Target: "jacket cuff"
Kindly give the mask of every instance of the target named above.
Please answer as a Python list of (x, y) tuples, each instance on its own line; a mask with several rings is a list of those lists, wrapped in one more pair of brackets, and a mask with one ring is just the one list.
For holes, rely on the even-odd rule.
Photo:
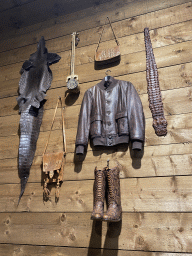
[(132, 144), (132, 149), (135, 150), (141, 150), (142, 148), (142, 142), (140, 141), (133, 141)]
[(84, 146), (82, 145), (77, 145), (76, 148), (76, 154), (84, 154)]

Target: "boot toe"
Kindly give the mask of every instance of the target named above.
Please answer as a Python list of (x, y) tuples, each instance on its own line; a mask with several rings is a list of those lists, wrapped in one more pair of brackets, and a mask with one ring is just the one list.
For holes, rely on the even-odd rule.
[(114, 203), (110, 205), (107, 211), (103, 216), (103, 221), (116, 222), (120, 221), (121, 220), (122, 212), (121, 206), (118, 206)]
[(117, 222), (121, 221), (121, 216), (116, 217), (118, 216), (112, 216), (104, 215), (102, 220), (104, 221), (111, 222)]
[(91, 220), (102, 220), (103, 215), (102, 215), (98, 213), (97, 213), (93, 215), (92, 213), (91, 218)]

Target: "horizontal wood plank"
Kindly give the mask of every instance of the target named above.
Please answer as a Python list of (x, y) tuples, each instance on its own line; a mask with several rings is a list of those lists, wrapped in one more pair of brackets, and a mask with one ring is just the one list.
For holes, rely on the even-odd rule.
[[(173, 45), (166, 46), (162, 48), (158, 48), (154, 49), (154, 52), (158, 68), (175, 65), (181, 64), (185, 64), (187, 62), (191, 62), (192, 58), (190, 53), (192, 46), (191, 40), (186, 42), (180, 43)], [(146, 67), (146, 60), (145, 51), (141, 51), (143, 52), (138, 52), (134, 54), (129, 54), (122, 56), (121, 61), (119, 65), (111, 68), (111, 73), (115, 77), (137, 72), (145, 71)], [(81, 83), (86, 82), (96, 81), (103, 78), (105, 70), (95, 70), (93, 63), (88, 63), (81, 65), (77, 65), (76, 69), (76, 73), (79, 75), (79, 79)], [(20, 78), (19, 69), (20, 71), (20, 65), (16, 64), (11, 65), (0, 68), (1, 73), (0, 74), (0, 81), (4, 88), (4, 82), (6, 85), (8, 81), (13, 80), (18, 81)], [(53, 73), (54, 81), (63, 81), (64, 82), (66, 78), (69, 73), (69, 65), (66, 67), (60, 66), (58, 62), (57, 64), (53, 65), (52, 69)]]
[[(153, 30), (150, 26), (150, 32), (152, 44), (154, 48), (160, 47), (175, 43), (188, 41), (192, 39), (191, 33), (192, 29), (192, 15), (185, 18), (191, 19), (180, 23), (178, 23), (179, 21), (175, 24), (164, 27), (153, 27)], [(141, 19), (137, 19), (133, 22), (139, 23), (136, 25), (136, 29), (138, 26), (138, 31), (134, 34), (129, 35), (127, 28), (127, 22), (123, 21), (119, 22), (118, 27), (116, 24), (116, 31), (120, 31), (124, 30), (120, 36), (119, 34), (118, 42), (119, 40), (122, 55), (139, 51), (143, 51), (145, 49), (144, 40), (144, 35), (142, 30), (144, 26), (143, 24), (138, 24), (144, 21)], [(95, 61), (94, 59), (95, 50), (97, 46), (97, 42), (99, 38), (100, 29), (94, 27), (94, 29), (83, 31), (81, 33), (81, 40), (76, 50), (76, 55), (75, 64), (77, 65)], [(36, 45), (30, 45), (9, 51), (9, 55), (5, 52), (0, 53), (0, 66), (8, 65), (19, 62), (21, 66), (24, 61), (29, 58), (29, 56), (31, 53), (36, 51)], [(57, 52), (61, 56), (60, 65), (62, 65), (69, 61), (69, 53), (71, 50), (71, 34), (66, 36), (57, 38), (46, 42), (46, 46), (50, 52)], [(102, 41), (100, 45), (101, 48), (113, 48), (116, 44), (113, 37), (111, 39), (112, 33), (109, 27), (108, 30), (103, 34)], [(183, 15), (178, 16), (183, 18)]]
[[(24, 27), (32, 25), (36, 23), (42, 22), (51, 18), (54, 18), (58, 16), (70, 13), (76, 12), (79, 10), (85, 9), (94, 6), (95, 2), (92, 0), (87, 1), (82, 4), (78, 1), (67, 1), (63, 2), (62, 0), (38, 0), (34, 1), (30, 1), (24, 5), (18, 4), (12, 8), (5, 10), (1, 12), (0, 25), (1, 23), (0, 29), (4, 32), (17, 28)], [(110, 0), (102, 0), (98, 3), (105, 3)]]
[[(168, 124), (168, 134), (164, 137), (160, 137), (156, 136), (153, 128), (152, 127), (152, 119), (146, 119), (146, 125), (145, 146), (147, 146), (176, 143), (188, 143), (192, 142), (192, 138), (191, 127), (192, 129), (191, 120), (191, 112), (187, 114), (179, 115), (167, 116)], [(0, 159), (9, 158), (13, 158), (18, 156), (19, 136), (14, 134), (13, 136), (9, 136), (1, 137), (0, 144), (1, 148), (0, 149)], [(59, 130), (52, 130), (47, 150), (47, 152), (57, 152), (62, 149), (62, 133), (61, 129)], [(73, 122), (73, 126), (67, 129), (66, 130), (66, 134), (67, 152), (70, 153), (74, 152), (75, 148), (75, 143), (77, 127), (77, 120)], [(49, 131), (44, 132), (40, 132), (39, 137), (37, 142), (36, 155), (42, 155), (45, 146), (45, 142), (49, 135)], [(92, 150), (91, 147), (93, 146), (88, 146), (88, 150)], [(100, 150), (100, 147), (95, 147)]]
[[(166, 212), (188, 212), (192, 211), (192, 187), (191, 189), (192, 176), (173, 176), (167, 177), (135, 178), (129, 178), (121, 179), (121, 194), (122, 208), (123, 212), (159, 212), (157, 211)], [(60, 188), (59, 202), (55, 204), (55, 190), (56, 184), (48, 185), (50, 192), (50, 199), (47, 201), (43, 201), (43, 183), (28, 183), (23, 196), (18, 207), (17, 208), (18, 199), (20, 192), (20, 184), (4, 184), (0, 185), (0, 192), (1, 196), (0, 200), (1, 212), (46, 212), (91, 212), (93, 207), (93, 180), (83, 180), (81, 181), (64, 181)]]
[[(130, 34), (139, 33), (133, 29), (135, 29), (135, 21), (132, 17), (141, 15), (141, 20), (144, 22), (142, 27), (149, 26), (151, 29), (160, 26), (164, 26), (175, 23), (175, 21), (181, 22), (189, 19), (191, 3), (189, 0), (174, 0), (167, 2), (160, 2), (157, 0), (151, 0), (147, 2), (143, 0), (138, 2), (139, 1), (124, 1), (120, 3), (119, 1), (114, 1), (110, 4), (101, 5), (97, 7), (87, 9), (74, 14), (66, 15), (57, 19), (50, 20), (30, 27), (18, 29), (12, 33), (6, 33), (0, 43), (0, 47), (1, 51), (4, 51), (36, 43), (43, 34), (46, 40), (49, 40), (71, 34), (71, 31), (76, 31), (80, 32), (95, 27), (99, 27), (105, 23), (107, 13), (112, 22), (116, 22), (112, 25), (115, 26), (119, 21), (130, 18), (128, 21), (128, 30)], [(121, 30), (116, 32), (119, 38)], [(143, 14), (148, 15), (143, 20)], [(136, 26), (139, 30), (141, 33), (141, 27)], [(172, 18), (169, 18), (174, 13)], [(184, 14), (181, 13), (185, 10)], [(173, 6), (178, 5), (180, 6)]]
[[(174, 104), (175, 101), (179, 100), (180, 104), (183, 100), (184, 102), (181, 104), (185, 104), (186, 99), (190, 104), (190, 87), (192, 84), (192, 63), (188, 63), (184, 64), (178, 65), (172, 67), (160, 68), (159, 71), (160, 85), (163, 96), (163, 102), (168, 106), (164, 106), (166, 112), (167, 107), (167, 113), (173, 114), (178, 112), (174, 108), (166, 104), (166, 95), (168, 95), (169, 104)], [(47, 101), (44, 106), (45, 109), (55, 108), (58, 96), (61, 96), (64, 105), (71, 108), (76, 105), (81, 104), (85, 91), (96, 84), (102, 80), (96, 81), (88, 83), (80, 84), (80, 95), (74, 95), (67, 94), (65, 98), (66, 87), (60, 88), (52, 90), (52, 89), (47, 92)], [(145, 114), (147, 110), (147, 117), (150, 116), (150, 111), (148, 107), (147, 87), (146, 76), (146, 72), (139, 72), (139, 73), (122, 76), (120, 76), (114, 78), (127, 81), (131, 81), (134, 85), (142, 100), (144, 106)], [(0, 98), (0, 116), (14, 115), (18, 115), (18, 107), (16, 97), (12, 96), (13, 97)], [(166, 92), (162, 91), (169, 89), (178, 89), (180, 90), (170, 90)], [(175, 98), (174, 102), (170, 101), (171, 96)], [(183, 89), (179, 89), (186, 86), (189, 88)], [(180, 97), (182, 94), (185, 99)], [(62, 81), (59, 85), (63, 85)], [(103, 79), (104, 74), (101, 78)], [(141, 94), (146, 94), (142, 96)], [(15, 92), (16, 94), (16, 87)], [(6, 91), (3, 92), (6, 93)]]
[(192, 213), (124, 213), (122, 219), (122, 223), (112, 223), (109, 225), (99, 222), (93, 222), (90, 220), (90, 213), (80, 213), (76, 214), (72, 213), (54, 213), (50, 214), (42, 213), (7, 213), (5, 214), (0, 214), (1, 221), (0, 230), (1, 228), (0, 237), (1, 241), (5, 243), (16, 243), (32, 245), (54, 245), (59, 246), (82, 247), (102, 248), (111, 249), (121, 249), (143, 251), (186, 252), (190, 253), (192, 249), (191, 246), (191, 229)]
[[(120, 169), (120, 178), (143, 177), (170, 176), (173, 175), (192, 175), (192, 143), (183, 143), (181, 144), (173, 144), (167, 145), (149, 146), (145, 148), (144, 153), (142, 158), (142, 152), (132, 153), (127, 147), (121, 146), (114, 149), (103, 149), (101, 153), (97, 151), (88, 151), (85, 158), (76, 156), (72, 153), (68, 153), (66, 157), (66, 161), (64, 169), (64, 180), (77, 180), (94, 179), (94, 173), (93, 171), (96, 165), (100, 169), (107, 165), (107, 160), (110, 160), (109, 165), (111, 167), (118, 165)], [(17, 158), (11, 158), (9, 159), (4, 159), (0, 160), (0, 184), (8, 183), (9, 184), (15, 183), (17, 184), (21, 182), (18, 176), (17, 163)], [(29, 182), (41, 182), (42, 178), (42, 156), (35, 156), (30, 173)]]
[(75, 256), (73, 255), (83, 256), (87, 255), (88, 256), (102, 256), (100, 255), (109, 256), (117, 256), (115, 255), (122, 256), (191, 256), (191, 254), (179, 253), (154, 252), (135, 251), (121, 250), (117, 251), (117, 250), (106, 249), (105, 247), (100, 249), (92, 248), (79, 248), (69, 247), (47, 246), (38, 246), (22, 245), (4, 244), (0, 244), (0, 250), (1, 256), (14, 255), (14, 253), (19, 253), (19, 256), (34, 256), (34, 254), (37, 256), (43, 255), (44, 256), (56, 255), (69, 256)]
[[(159, 78), (161, 90), (174, 89), (188, 86), (192, 86), (192, 62), (189, 63), (161, 68), (158, 69), (159, 74)], [(84, 94), (87, 89), (101, 81), (97, 79), (96, 81), (85, 83), (80, 83), (80, 95), (77, 97), (71, 96), (67, 94), (65, 100), (63, 99), (67, 89), (65, 81), (54, 81), (54, 78), (50, 89), (47, 93), (47, 98), (48, 100), (45, 105), (45, 109), (54, 108), (59, 94), (63, 100), (63, 104), (67, 106), (75, 105), (77, 104), (81, 104), (82, 99)], [(14, 113), (10, 111), (11, 107), (13, 110), (16, 106), (16, 98), (9, 98), (12, 96), (17, 96), (18, 84), (15, 79), (4, 83), (4, 86), (1, 86), (0, 97), (0, 105), (3, 109), (4, 115), (11, 115)], [(114, 78), (118, 79), (132, 82), (137, 90), (139, 94), (147, 93), (146, 73), (147, 72), (144, 71), (136, 73), (120, 76), (118, 75)], [(5, 97), (7, 99), (1, 99)]]
[[(192, 91), (191, 87), (186, 87), (173, 90), (162, 91), (163, 102), (164, 106), (164, 111), (166, 116), (172, 115), (187, 114), (192, 112), (192, 108), (191, 95)], [(0, 99), (1, 104), (0, 113), (0, 136), (10, 136), (19, 134), (19, 124), (20, 116), (18, 112), (18, 105), (14, 103), (15, 97)], [(61, 91), (59, 88), (57, 94), (54, 90), (53, 98), (49, 97), (49, 99), (45, 105), (45, 109), (42, 123), (41, 127), (41, 131), (49, 131), (51, 126), (57, 100), (56, 96), (61, 95)], [(66, 129), (77, 128), (78, 121), (78, 117), (80, 110), (81, 105), (67, 106), (64, 110), (65, 125)], [(146, 119), (151, 118), (152, 114), (149, 108), (148, 95), (143, 93), (140, 97), (143, 105), (144, 114)], [(54, 123), (53, 130), (57, 129), (61, 129), (61, 109), (59, 108), (56, 114), (56, 118)], [(81, 93), (77, 103), (81, 102), (83, 97), (83, 93)], [(72, 94), (70, 100), (73, 101), (73, 96)], [(11, 127), (10, 124), (10, 117), (11, 119)]]

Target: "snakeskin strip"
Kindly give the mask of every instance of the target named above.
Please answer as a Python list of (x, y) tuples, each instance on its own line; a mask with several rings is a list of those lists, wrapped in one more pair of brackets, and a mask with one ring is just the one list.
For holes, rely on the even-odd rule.
[(144, 30), (144, 36), (146, 52), (146, 77), (148, 86), (147, 87), (148, 97), (149, 103), (149, 107), (151, 111), (153, 119), (153, 127), (157, 136), (165, 136), (167, 133), (167, 122), (164, 115), (164, 111), (163, 106), (162, 99), (159, 82), (157, 66), (155, 61), (155, 57), (154, 56), (150, 37), (149, 30), (150, 29), (146, 28)]

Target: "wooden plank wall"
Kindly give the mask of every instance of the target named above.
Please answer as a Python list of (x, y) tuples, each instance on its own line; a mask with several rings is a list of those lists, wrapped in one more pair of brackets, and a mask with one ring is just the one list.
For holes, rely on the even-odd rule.
[[(0, 165), (0, 255), (48, 255), (129, 256), (177, 256), (192, 255), (192, 91), (192, 1), (180, 0), (161, 1), (157, 0), (130, 1), (115, 1), (87, 9), (82, 12), (70, 15), (18, 30), (17, 34), (9, 33), (0, 42)], [(84, 92), (99, 81), (105, 76), (105, 70), (94, 70), (94, 53), (103, 22), (108, 14), (111, 18), (114, 29), (120, 41), (122, 58), (120, 65), (111, 68), (112, 74), (115, 78), (130, 81), (135, 85), (143, 104), (146, 120), (146, 139), (143, 156), (139, 153), (132, 154), (129, 149), (122, 146), (109, 149), (93, 148), (89, 147), (85, 159), (74, 154), (78, 115)], [(62, 58), (59, 63), (52, 66), (53, 80), (51, 88), (47, 94), (47, 100), (35, 157), (26, 190), (18, 208), (17, 204), (20, 187), (17, 168), (19, 137), (19, 117), (16, 97), (20, 75), (19, 71), (23, 62), (32, 52), (36, 51), (36, 44), (41, 35), (45, 36), (48, 51), (58, 53)], [(63, 183), (60, 190), (60, 201), (56, 204), (54, 198), (55, 189), (51, 189), (51, 199), (43, 203), (43, 193), (41, 167), (43, 149), (48, 135), (56, 102), (60, 94), (65, 105), (67, 152)], [(121, 168), (121, 188), (123, 213), (122, 222), (110, 224), (90, 221), (93, 201), (94, 166), (105, 167), (109, 158), (111, 167), (119, 164)], [(166, 137), (160, 138), (156, 136), (152, 127), (152, 118), (148, 105), (144, 39), (143, 30), (147, 25), (150, 29), (151, 38), (158, 68), (165, 112), (168, 123), (168, 133)], [(71, 35), (72, 31), (78, 31), (81, 40), (76, 51), (76, 64), (75, 71), (79, 76), (81, 91), (79, 97), (64, 97), (66, 89), (66, 78), (70, 70), (70, 53)], [(62, 148), (61, 121), (57, 115), (49, 146), (50, 153)], [(114, 44), (110, 30), (107, 28), (101, 47), (110, 46)]]

